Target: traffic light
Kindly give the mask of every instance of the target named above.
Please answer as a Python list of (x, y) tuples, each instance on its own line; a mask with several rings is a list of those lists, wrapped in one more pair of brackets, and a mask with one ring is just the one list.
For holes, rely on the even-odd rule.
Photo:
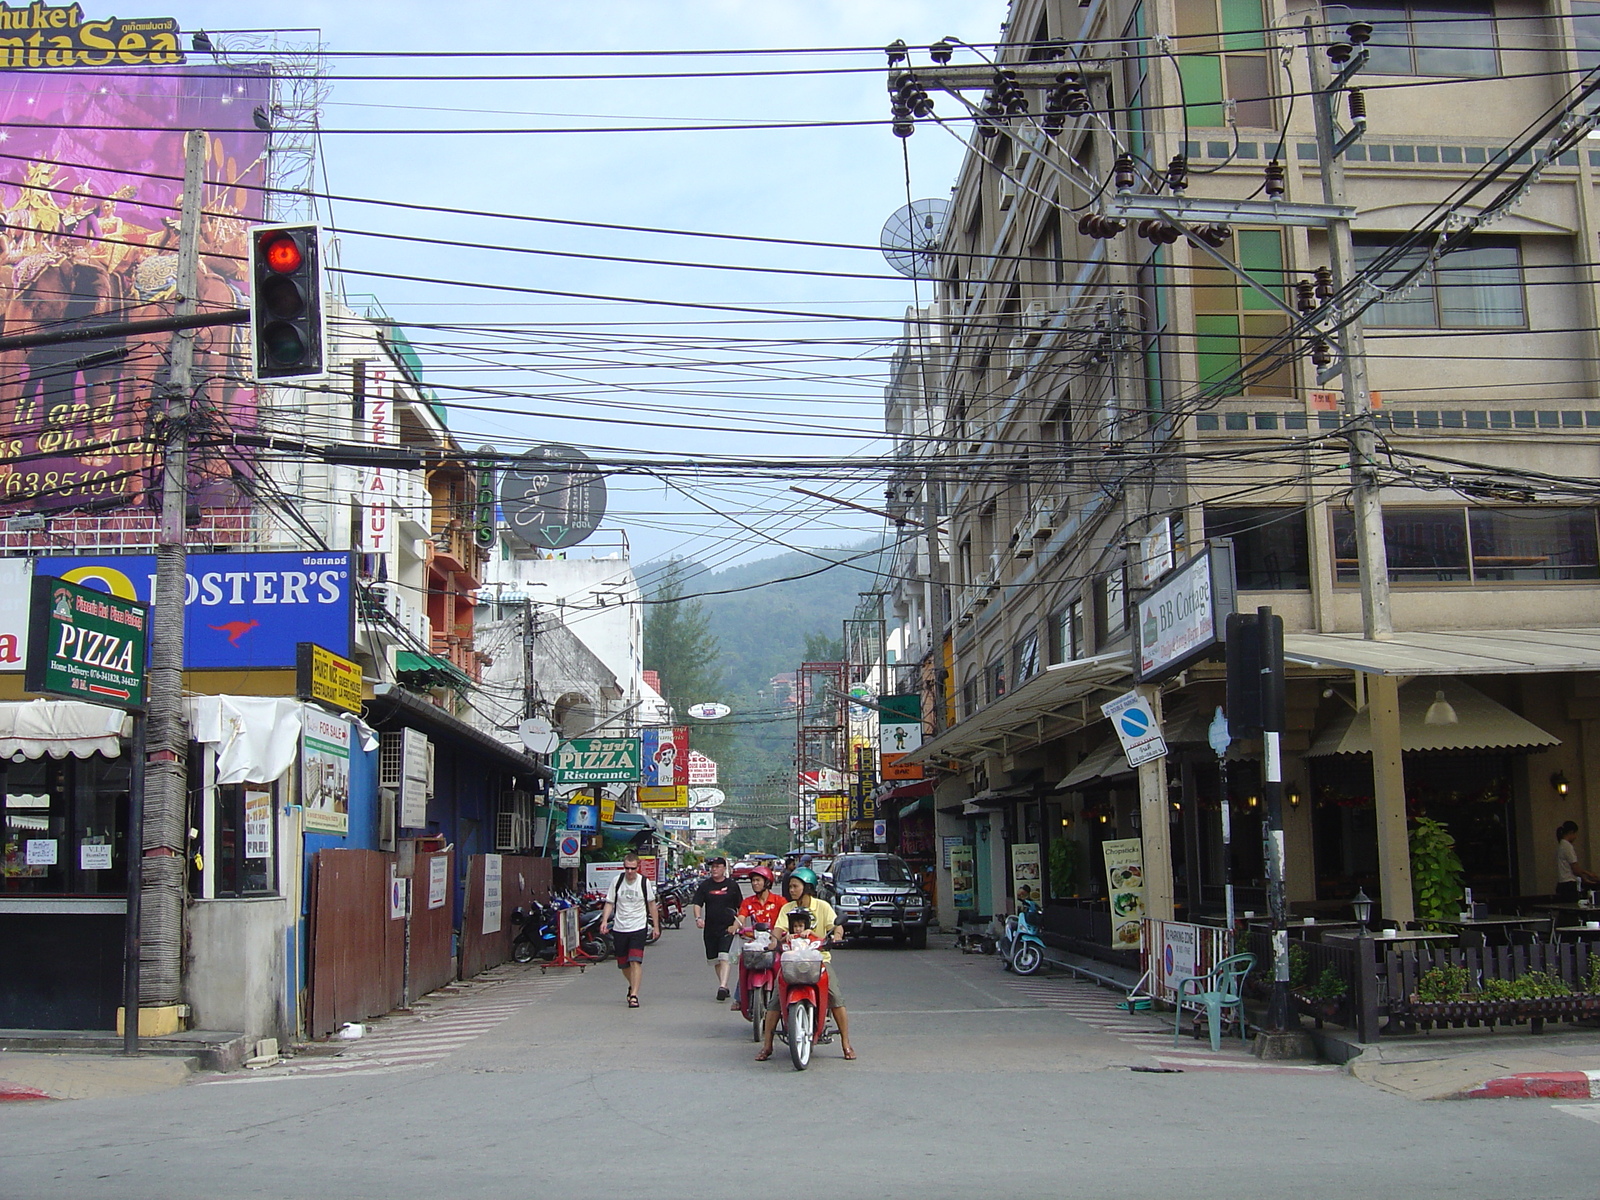
[(323, 375), (326, 337), (320, 252), (320, 226), (308, 225), (254, 226), (250, 242), (252, 361), (256, 380)]

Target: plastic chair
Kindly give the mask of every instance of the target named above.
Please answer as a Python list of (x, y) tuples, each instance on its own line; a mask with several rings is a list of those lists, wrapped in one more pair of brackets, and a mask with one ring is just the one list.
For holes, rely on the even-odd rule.
[(1232, 1009), (1237, 1020), (1242, 1042), (1247, 1038), (1242, 989), (1244, 980), (1256, 964), (1254, 954), (1243, 953), (1221, 960), (1205, 975), (1180, 978), (1174, 986), (1177, 998), (1174, 1037), (1175, 1047), (1181, 1034), (1185, 1006), (1204, 1010), (1208, 1022), (1211, 1050), (1220, 1051), (1222, 1024), (1225, 1010)]

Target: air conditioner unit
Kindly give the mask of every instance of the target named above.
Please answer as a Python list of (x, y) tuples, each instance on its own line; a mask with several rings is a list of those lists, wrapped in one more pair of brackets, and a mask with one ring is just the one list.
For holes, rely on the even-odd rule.
[(1045, 505), (1036, 510), (1031, 519), (1029, 536), (1034, 540), (1044, 540), (1053, 536), (1056, 531), (1056, 525), (1053, 505)]
[(987, 427), (980, 424), (974, 424), (969, 427), (964, 445), (967, 453), (976, 454), (981, 452), (988, 437)]
[(1023, 335), (1011, 338), (1005, 359), (1008, 378), (1017, 378), (1026, 370), (1029, 347), (1029, 339)]
[(1049, 323), (1052, 315), (1050, 307), (1046, 301), (1040, 300), (1031, 300), (1026, 305), (1024, 319), (1026, 323), (1038, 329), (1044, 329)]
[(531, 822), (527, 816), (518, 812), (502, 812), (497, 815), (495, 847), (498, 852), (513, 852), (529, 848), (533, 844)]
[(999, 184), (999, 207), (1001, 211), (1009, 210), (1015, 202), (1017, 194), (1017, 185), (1015, 180), (1009, 177), (1002, 177)]
[(1014, 557), (1018, 559), (1026, 559), (1032, 557), (1035, 551), (1031, 517), (1022, 519), (1015, 527), (1011, 539), (1011, 549)]

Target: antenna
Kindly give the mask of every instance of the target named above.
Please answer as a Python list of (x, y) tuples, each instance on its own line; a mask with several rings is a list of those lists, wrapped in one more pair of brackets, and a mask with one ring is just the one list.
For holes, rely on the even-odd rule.
[(934, 277), (951, 205), (947, 199), (929, 198), (914, 201), (897, 210), (885, 224), (880, 235), (880, 246), (889, 265), (902, 275), (914, 279), (929, 279)]

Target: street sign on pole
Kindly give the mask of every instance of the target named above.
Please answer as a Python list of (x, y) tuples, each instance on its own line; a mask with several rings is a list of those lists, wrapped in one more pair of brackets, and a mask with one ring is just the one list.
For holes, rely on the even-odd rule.
[(1136, 691), (1131, 691), (1101, 707), (1104, 714), (1111, 722), (1123, 747), (1130, 766), (1135, 767), (1166, 755), (1168, 750), (1150, 701)]
[(148, 605), (47, 576), (35, 576), (32, 585), (29, 638), (24, 685), (26, 690), (138, 711), (146, 706)]

